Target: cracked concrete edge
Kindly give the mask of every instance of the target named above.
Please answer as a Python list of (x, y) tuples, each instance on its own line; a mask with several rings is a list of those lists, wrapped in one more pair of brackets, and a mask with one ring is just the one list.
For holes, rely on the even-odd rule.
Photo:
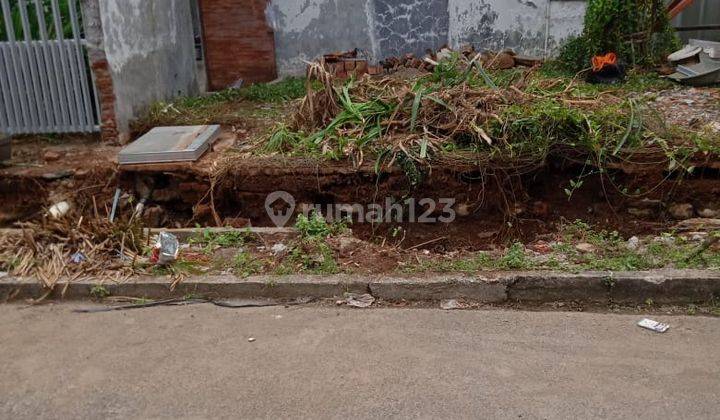
[[(389, 301), (432, 301), (446, 299), (461, 299), (483, 303), (519, 303), (538, 304), (547, 302), (568, 301), (603, 303), (641, 304), (650, 300), (659, 304), (707, 303), (720, 297), (720, 271), (694, 270), (656, 270), (637, 272), (590, 272), (574, 273), (552, 272), (508, 272), (480, 273), (473, 275), (435, 275), (420, 277), (337, 275), (331, 276), (292, 275), (288, 276), (256, 276), (242, 279), (231, 275), (215, 276), (195, 276), (184, 280), (170, 291), (170, 281), (165, 277), (140, 277), (121, 282), (90, 280), (75, 282), (65, 285), (61, 281), (50, 296), (55, 299), (76, 300), (89, 299), (94, 286), (101, 285), (113, 296), (125, 296), (158, 299), (191, 295), (224, 298), (267, 298), (292, 299), (301, 297), (334, 298), (342, 297), (346, 293), (370, 293), (378, 299)], [(39, 281), (32, 278), (0, 277), (0, 296), (1, 300), (36, 298), (46, 293)]]

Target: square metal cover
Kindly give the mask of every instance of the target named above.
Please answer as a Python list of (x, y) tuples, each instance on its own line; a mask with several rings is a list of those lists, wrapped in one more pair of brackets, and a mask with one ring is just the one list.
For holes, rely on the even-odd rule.
[(203, 126), (188, 126), (156, 127), (138, 139), (121, 150), (118, 156), (118, 164), (133, 164), (195, 161), (205, 153), (214, 139), (219, 135), (220, 125), (205, 125)]

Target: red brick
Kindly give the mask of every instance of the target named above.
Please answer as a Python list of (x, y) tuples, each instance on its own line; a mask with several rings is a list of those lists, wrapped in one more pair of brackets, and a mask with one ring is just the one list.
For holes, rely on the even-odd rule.
[(277, 78), (274, 35), (266, 19), (265, 13), (269, 0), (200, 0), (209, 84), (211, 90), (219, 90), (229, 86), (239, 79), (249, 83), (270, 81)]

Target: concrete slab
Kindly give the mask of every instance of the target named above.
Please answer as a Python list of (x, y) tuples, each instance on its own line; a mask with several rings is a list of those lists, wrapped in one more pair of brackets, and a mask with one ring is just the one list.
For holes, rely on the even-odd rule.
[(195, 161), (207, 151), (211, 143), (220, 133), (220, 125), (206, 125), (199, 126), (156, 127), (120, 151), (118, 161), (120, 165), (129, 164), (155, 163), (189, 161)]

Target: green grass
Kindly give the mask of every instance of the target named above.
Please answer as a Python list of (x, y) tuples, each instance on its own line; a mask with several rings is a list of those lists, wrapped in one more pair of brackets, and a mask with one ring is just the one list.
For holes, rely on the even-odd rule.
[[(302, 97), (305, 93), (305, 78), (288, 78), (273, 84), (262, 83), (255, 84), (239, 89), (229, 89), (205, 95), (178, 98), (170, 102), (158, 102), (152, 105), (146, 114), (132, 125), (135, 131), (144, 131), (155, 126), (178, 125), (200, 125), (209, 124), (242, 125), (248, 118), (259, 119), (276, 119), (280, 114), (277, 108), (284, 102)], [(257, 109), (257, 104), (265, 104), (267, 108)]]
[[(633, 271), (668, 268), (687, 269), (720, 269), (720, 251), (711, 248), (693, 259), (687, 259), (701, 245), (687, 241), (682, 237), (664, 233), (659, 239), (648, 240), (639, 248), (634, 250), (627, 247), (627, 243), (617, 232), (597, 231), (584, 222), (577, 221), (562, 227), (561, 242), (554, 245), (550, 254), (542, 256), (533, 255), (520, 243), (513, 244), (500, 254), (484, 252), (480, 252), (467, 256), (450, 260), (433, 259), (403, 267), (404, 272), (462, 272), (469, 273), (486, 270), (555, 270), (571, 272), (590, 271)], [(579, 252), (574, 245), (578, 243), (590, 243), (597, 249), (591, 253)]]
[(241, 277), (247, 277), (263, 273), (265, 268), (264, 263), (246, 252), (240, 252), (233, 258), (233, 270), (235, 274)]

